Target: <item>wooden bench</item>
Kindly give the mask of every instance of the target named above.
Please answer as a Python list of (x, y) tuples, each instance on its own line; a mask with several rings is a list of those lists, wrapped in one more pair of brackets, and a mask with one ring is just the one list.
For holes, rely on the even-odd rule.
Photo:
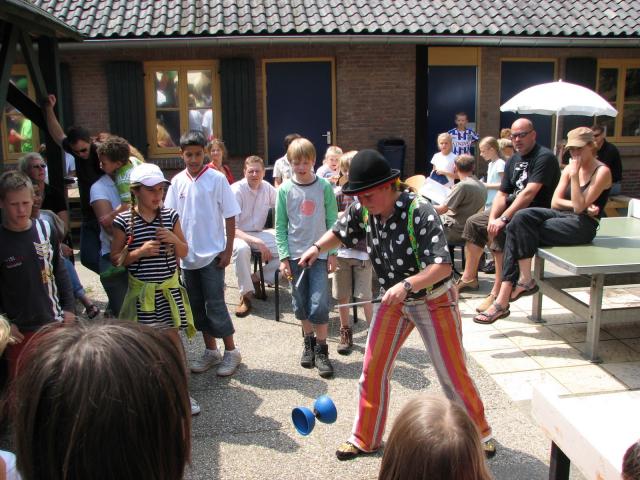
[(536, 385), (533, 390), (532, 405), (532, 415), (552, 442), (549, 479), (560, 480), (568, 480), (570, 462), (579, 469), (587, 480), (620, 480), (623, 456), (629, 446), (636, 442), (640, 434), (640, 416), (637, 409), (640, 404), (640, 391), (627, 391), (579, 396), (558, 397), (554, 393)]
[(607, 217), (616, 217), (621, 216), (620, 210), (627, 209), (630, 201), (631, 197), (626, 196), (622, 195), (617, 195), (615, 196), (610, 196), (605, 206), (604, 210)]

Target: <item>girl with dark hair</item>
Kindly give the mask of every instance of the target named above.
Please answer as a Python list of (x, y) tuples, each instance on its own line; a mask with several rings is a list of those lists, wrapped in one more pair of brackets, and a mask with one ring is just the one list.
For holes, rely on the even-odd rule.
[(24, 373), (17, 381), (13, 415), (16, 452), (18, 468), (23, 480), (102, 479), (136, 480), (146, 478), (173, 480), (183, 478), (185, 465), (190, 460), (191, 428), (186, 373), (180, 352), (169, 338), (150, 328), (132, 323), (118, 322), (109, 324), (84, 324), (44, 329), (33, 338), (35, 345), (20, 360)]

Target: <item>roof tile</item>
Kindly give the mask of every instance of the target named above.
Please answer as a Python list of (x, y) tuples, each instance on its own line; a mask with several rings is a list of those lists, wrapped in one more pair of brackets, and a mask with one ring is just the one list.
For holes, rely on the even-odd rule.
[(284, 33), (345, 34), (353, 33), (374, 34), (378, 33), (395, 34), (415, 33), (425, 35), (437, 34), (563, 36), (573, 37), (592, 36), (613, 36), (640, 37), (640, 2), (624, 0), (608, 2), (603, 9), (601, 0), (540, 0), (535, 3), (524, 0), (506, 0), (499, 4), (493, 0), (468, 0), (464, 7), (456, 0), (433, 0), (428, 2), (417, 0), (222, 0), (197, 1), (189, 0), (166, 2), (151, 0), (30, 0), (36, 5), (93, 39), (127, 37), (154, 37), (202, 35), (213, 36), (260, 34), (275, 35)]

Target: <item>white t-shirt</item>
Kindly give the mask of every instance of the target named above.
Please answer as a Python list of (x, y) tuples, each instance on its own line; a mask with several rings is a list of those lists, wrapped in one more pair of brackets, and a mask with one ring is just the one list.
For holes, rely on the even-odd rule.
[(245, 232), (257, 232), (263, 230), (270, 209), (275, 207), (277, 192), (275, 188), (270, 184), (263, 180), (256, 191), (252, 190), (245, 177), (243, 179), (232, 184), (231, 187), (241, 211), (236, 218), (236, 227)]
[[(117, 188), (112, 178), (106, 174), (104, 174), (91, 186), (90, 193), (90, 203), (92, 204), (99, 200), (106, 200), (110, 202), (113, 210), (119, 207), (121, 203)], [(101, 225), (100, 229), (101, 255), (104, 255), (110, 253), (111, 243), (112, 238)]]
[[(499, 158), (498, 159), (488, 163), (487, 178), (487, 184), (501, 183), (500, 173), (504, 173), (506, 161)], [(487, 189), (487, 196), (486, 207), (490, 207), (497, 192), (497, 189)]]
[(180, 260), (182, 268), (189, 270), (202, 268), (210, 264), (217, 255), (224, 250), (226, 242), (224, 219), (236, 216), (240, 213), (240, 208), (225, 176), (216, 170), (204, 166), (202, 171), (194, 179), (185, 169), (173, 178), (165, 199), (164, 205), (177, 211), (180, 219), (182, 229), (189, 248), (188, 255)]
[(292, 168), (288, 159), (285, 154), (284, 156), (278, 159), (275, 163), (273, 169), (273, 178), (281, 178), (282, 182), (291, 178), (292, 174)]
[[(437, 152), (432, 158), (431, 163), (434, 167), (434, 170), (443, 170), (454, 174), (455, 158), (458, 156), (451, 152), (447, 155), (443, 155), (441, 152)], [(453, 180), (448, 180), (450, 181), (444, 185), (447, 187), (452, 188), (454, 184)]]

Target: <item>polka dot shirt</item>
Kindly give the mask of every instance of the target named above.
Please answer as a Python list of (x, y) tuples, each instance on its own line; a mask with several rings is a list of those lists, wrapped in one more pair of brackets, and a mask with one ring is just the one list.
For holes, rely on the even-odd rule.
[[(364, 224), (362, 205), (357, 200), (349, 206), (342, 217), (336, 222), (332, 230), (342, 241), (345, 246), (350, 247), (357, 244), (359, 240), (366, 239), (366, 246), (381, 287), (385, 290), (432, 264), (451, 263), (446, 239), (439, 216), (429, 201), (421, 197), (413, 212), (414, 231), (418, 249), (417, 260), (409, 236), (408, 228), (409, 207), (416, 194), (404, 192), (397, 198), (394, 213), (383, 223), (379, 216), (369, 214), (368, 225)], [(422, 296), (426, 290), (416, 292), (415, 296)]]

